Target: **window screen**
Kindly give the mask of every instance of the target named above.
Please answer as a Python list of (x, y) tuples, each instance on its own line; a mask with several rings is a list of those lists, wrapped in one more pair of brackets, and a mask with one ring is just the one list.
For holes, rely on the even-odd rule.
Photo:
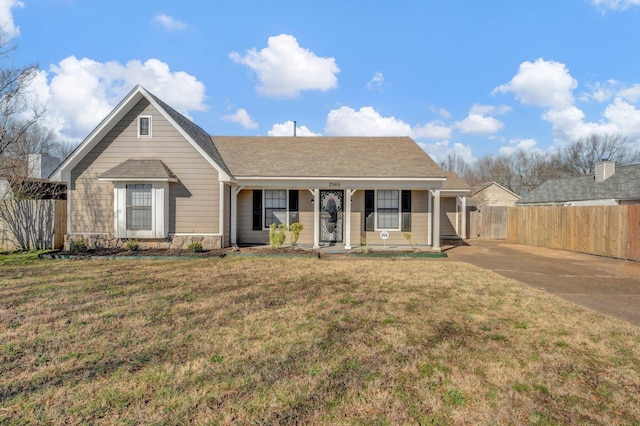
[(380, 229), (399, 229), (399, 191), (395, 190), (377, 190), (377, 227)]
[(152, 192), (151, 194), (152, 184), (130, 184), (126, 186), (127, 190), (127, 230), (152, 230)]

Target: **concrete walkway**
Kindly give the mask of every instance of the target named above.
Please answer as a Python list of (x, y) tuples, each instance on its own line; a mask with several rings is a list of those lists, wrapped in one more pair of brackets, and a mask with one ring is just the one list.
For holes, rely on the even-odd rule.
[(557, 295), (567, 300), (640, 326), (640, 262), (626, 261), (566, 251), (518, 245), (492, 240), (468, 240), (443, 247), (450, 260), (466, 262)]

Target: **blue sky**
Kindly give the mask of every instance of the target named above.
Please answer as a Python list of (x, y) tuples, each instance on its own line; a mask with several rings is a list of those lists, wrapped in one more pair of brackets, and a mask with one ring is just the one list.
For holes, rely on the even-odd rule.
[(452, 152), (471, 163), (484, 155), (496, 155), (517, 149), (551, 151), (593, 132), (624, 134), (635, 147), (640, 146), (640, 0), (436, 1), (304, 1), (194, 1), (0, 0), (0, 24), (17, 50), (3, 60), (5, 64), (38, 64), (40, 72), (31, 89), (32, 97), (48, 108), (44, 123), (66, 141), (80, 142), (135, 84), (141, 84), (214, 135), (292, 135), (292, 120), (298, 121), (298, 135), (348, 136), (409, 135), (438, 161)]

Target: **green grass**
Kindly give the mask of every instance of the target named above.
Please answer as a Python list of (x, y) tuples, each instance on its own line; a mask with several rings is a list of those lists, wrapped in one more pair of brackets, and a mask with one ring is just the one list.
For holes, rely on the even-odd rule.
[(640, 424), (640, 332), (638, 328), (590, 311), (483, 270), (447, 260), (347, 260), (333, 262), (307, 258), (255, 258), (132, 260), (38, 260), (28, 253), (3, 256), (0, 271), (0, 424), (190, 424)]
[(22, 251), (0, 252), (0, 267), (5, 266), (9, 266), (28, 265), (32, 263), (38, 259), (38, 255), (43, 253), (47, 253), (49, 250), (41, 250), (39, 251)]

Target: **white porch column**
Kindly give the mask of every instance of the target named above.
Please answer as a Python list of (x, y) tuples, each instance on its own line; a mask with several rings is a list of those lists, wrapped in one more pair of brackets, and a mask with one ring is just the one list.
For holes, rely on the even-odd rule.
[(222, 247), (225, 247), (224, 228), (224, 212), (225, 196), (224, 198), (225, 190), (225, 186), (224, 182), (220, 181), (219, 184), (219, 233), (222, 239), (221, 243)]
[(432, 249), (440, 252), (440, 190), (436, 189), (434, 192), (433, 209), (433, 233)]
[(432, 198), (433, 198), (431, 190), (427, 190), (427, 219), (428, 217), (427, 224), (427, 245), (432, 245), (433, 220), (433, 215)]
[(461, 202), (461, 212), (462, 216), (461, 221), (461, 228), (460, 235), (461, 239), (465, 240), (466, 238), (466, 212), (467, 208), (466, 206), (467, 198), (466, 196), (462, 196), (461, 198), (460, 196)]
[(344, 248), (349, 251), (352, 247), (351, 246), (351, 198), (355, 190), (345, 189), (345, 204), (344, 215), (345, 213), (344, 222), (345, 226), (344, 227)]
[(320, 204), (319, 193), (319, 189), (313, 189), (314, 199), (313, 203), (314, 207), (314, 238), (313, 249), (319, 249), (320, 228), (320, 217), (319, 212)]
[(230, 205), (230, 211), (231, 209), (230, 218), (230, 242), (231, 246), (237, 245), (237, 194), (241, 191), (243, 187), (232, 187)]

